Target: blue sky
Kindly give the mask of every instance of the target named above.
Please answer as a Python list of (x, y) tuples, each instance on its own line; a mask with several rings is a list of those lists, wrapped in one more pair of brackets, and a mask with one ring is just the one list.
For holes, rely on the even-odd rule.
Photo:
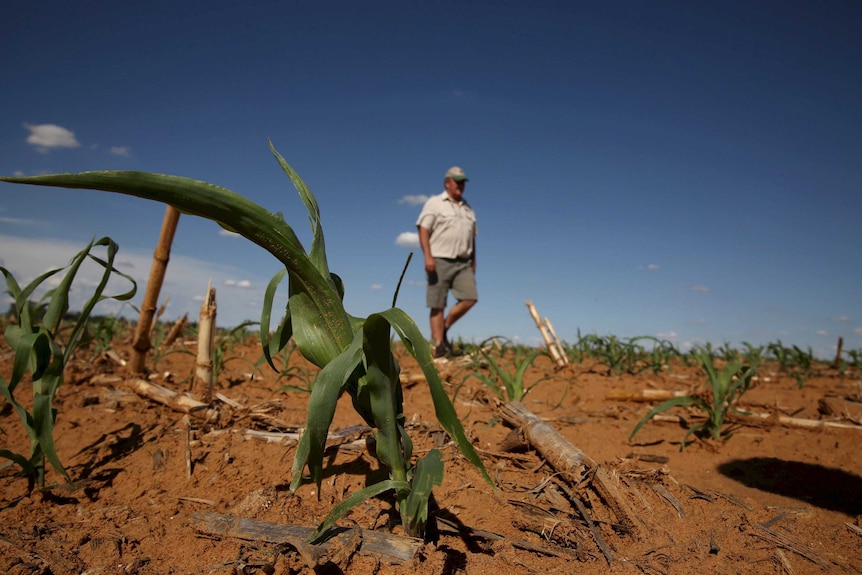
[[(0, 175), (26, 175), (108, 169), (143, 170), (194, 177), (231, 189), (281, 213), (307, 243), (308, 225), (302, 204), (267, 149), (268, 138), (304, 178), (320, 201), (331, 267), (345, 279), (347, 311), (360, 316), (387, 308), (408, 252), (416, 251), (398, 302), (428, 333), (423, 271), (414, 232), (422, 198), (442, 191), (443, 173), (455, 164), (471, 177), (465, 195), (477, 211), (479, 303), (452, 331), (468, 341), (500, 334), (533, 345), (540, 338), (523, 302), (529, 299), (551, 320), (560, 338), (572, 342), (581, 333), (661, 336), (684, 348), (703, 342), (801, 345), (829, 357), (840, 335), (848, 348), (862, 348), (862, 269), (858, 253), (862, 244), (862, 42), (859, 38), (862, 4), (855, 2), (433, 2), (216, 2), (18, 2), (5, 9), (0, 45)], [(65, 261), (92, 237), (107, 235), (119, 242), (124, 270), (145, 282), (164, 210), (163, 205), (109, 194), (0, 184), (0, 261), (22, 281)], [(259, 317), (263, 288), (279, 266), (273, 257), (243, 239), (222, 234), (214, 223), (182, 217), (163, 294), (171, 296), (168, 317), (197, 313), (209, 278), (218, 289), (219, 321), (225, 327)]]

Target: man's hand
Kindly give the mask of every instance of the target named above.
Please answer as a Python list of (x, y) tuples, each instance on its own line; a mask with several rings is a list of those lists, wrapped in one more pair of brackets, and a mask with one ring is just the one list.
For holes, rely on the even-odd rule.
[(423, 252), (426, 273), (430, 275), (436, 273), (436, 263), (431, 253), (430, 244), (430, 232), (428, 229), (421, 226), (417, 226), (420, 243), (420, 246)]

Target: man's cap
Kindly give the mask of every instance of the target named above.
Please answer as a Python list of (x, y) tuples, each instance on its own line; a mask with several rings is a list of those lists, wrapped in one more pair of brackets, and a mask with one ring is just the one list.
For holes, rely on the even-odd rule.
[(468, 179), (461, 167), (455, 166), (446, 171), (445, 178), (450, 178), (456, 181), (468, 181)]

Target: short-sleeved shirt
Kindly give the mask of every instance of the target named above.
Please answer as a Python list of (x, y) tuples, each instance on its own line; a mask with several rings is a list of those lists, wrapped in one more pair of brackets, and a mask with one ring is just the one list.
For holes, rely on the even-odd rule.
[(429, 230), (431, 255), (436, 258), (468, 259), (473, 257), (474, 238), (477, 234), (476, 217), (474, 211), (464, 199), (458, 204), (450, 198), (446, 191), (442, 193), (431, 197), (425, 204), (417, 221), (417, 225)]

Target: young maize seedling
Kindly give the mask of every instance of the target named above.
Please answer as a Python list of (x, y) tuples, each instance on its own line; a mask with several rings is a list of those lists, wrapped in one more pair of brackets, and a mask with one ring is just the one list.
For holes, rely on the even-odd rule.
[[(433, 363), (430, 348), (413, 320), (396, 306), (363, 319), (349, 316), (342, 304), (344, 288), (340, 278), (329, 271), (318, 204), (308, 187), (270, 143), (271, 151), (296, 188), (308, 212), (313, 234), (310, 249), (307, 254), (294, 232), (279, 214), (274, 214), (241, 195), (214, 185), (182, 177), (140, 172), (101, 172), (0, 179), (11, 182), (116, 192), (168, 203), (182, 212), (207, 218), (263, 247), (285, 266), (269, 283), (260, 324), (261, 343), (267, 362), (293, 337), (301, 354), (321, 369), (310, 388), (307, 425), (296, 451), (291, 488), (296, 490), (303, 481), (306, 466), (319, 491), (326, 438), (340, 395), (350, 393), (354, 408), (375, 431), (378, 458), (389, 470), (391, 479), (373, 487), (379, 491), (394, 489), (405, 529), (409, 534), (420, 535), (423, 512), (410, 496), (417, 488), (419, 495), (438, 472), (435, 462), (411, 466), (412, 444), (405, 430), (398, 365), (390, 349), (390, 328), (395, 330), (426, 376), (438, 420), (466, 458), (480, 470), (488, 484), (494, 484), (465, 433)], [(270, 338), (271, 310), (274, 293), (285, 274), (289, 280), (289, 297), (284, 321)]]
[(720, 372), (714, 368), (712, 355), (706, 350), (694, 351), (696, 357), (707, 372), (709, 391), (708, 399), (697, 396), (674, 397), (654, 407), (637, 424), (630, 435), (629, 440), (633, 438), (646, 422), (658, 414), (674, 407), (694, 407), (704, 412), (707, 417), (706, 421), (692, 426), (683, 437), (681, 448), (683, 450), (690, 435), (703, 432), (716, 440), (729, 437), (730, 434), (723, 435), (723, 426), (730, 410), (743, 415), (747, 414), (736, 409), (735, 404), (749, 388), (756, 369), (749, 366), (744, 366), (737, 362), (728, 362)]
[[(15, 353), (12, 371), (8, 381), (0, 374), (0, 392), (19, 417), (30, 442), (30, 455), (19, 454), (8, 449), (0, 449), (0, 456), (21, 467), (20, 474), (28, 479), (28, 490), (45, 485), (46, 460), (68, 483), (72, 481), (57, 455), (53, 437), (57, 413), (53, 403), (57, 391), (63, 381), (65, 367), (78, 345), (82, 342), (90, 315), (95, 305), (106, 298), (125, 301), (134, 296), (137, 287), (133, 279), (115, 269), (113, 263), (119, 246), (109, 238), (89, 242), (86, 248), (73, 257), (66, 273), (57, 286), (46, 293), (44, 297), (51, 298), (42, 317), (32, 315), (30, 299), (41, 285), (66, 268), (53, 269), (37, 277), (22, 289), (9, 270), (0, 266), (0, 273), (4, 274), (8, 293), (13, 297), (18, 323), (8, 325), (5, 330), (5, 338)], [(67, 339), (63, 339), (61, 325), (69, 306), (69, 294), (74, 280), (82, 264), (89, 259), (104, 268), (101, 280), (72, 327)], [(32, 381), (33, 405), (30, 412), (15, 397), (16, 390), (28, 370)], [(132, 287), (128, 292), (112, 296), (102, 295), (113, 273), (131, 281)], [(90, 252), (100, 246), (106, 247), (107, 261)]]
[(539, 356), (550, 356), (545, 349), (531, 350), (522, 358), (518, 358), (516, 349), (515, 371), (511, 373), (504, 370), (501, 366), (485, 348), (492, 341), (488, 339), (479, 346), (479, 352), (490, 368), (492, 376), (488, 376), (478, 371), (474, 371), (466, 375), (462, 381), (461, 385), (471, 378), (477, 379), (488, 388), (502, 401), (521, 401), (530, 390), (543, 381), (553, 378), (555, 376), (545, 376), (536, 380), (530, 387), (525, 386), (525, 375), (527, 370)]

